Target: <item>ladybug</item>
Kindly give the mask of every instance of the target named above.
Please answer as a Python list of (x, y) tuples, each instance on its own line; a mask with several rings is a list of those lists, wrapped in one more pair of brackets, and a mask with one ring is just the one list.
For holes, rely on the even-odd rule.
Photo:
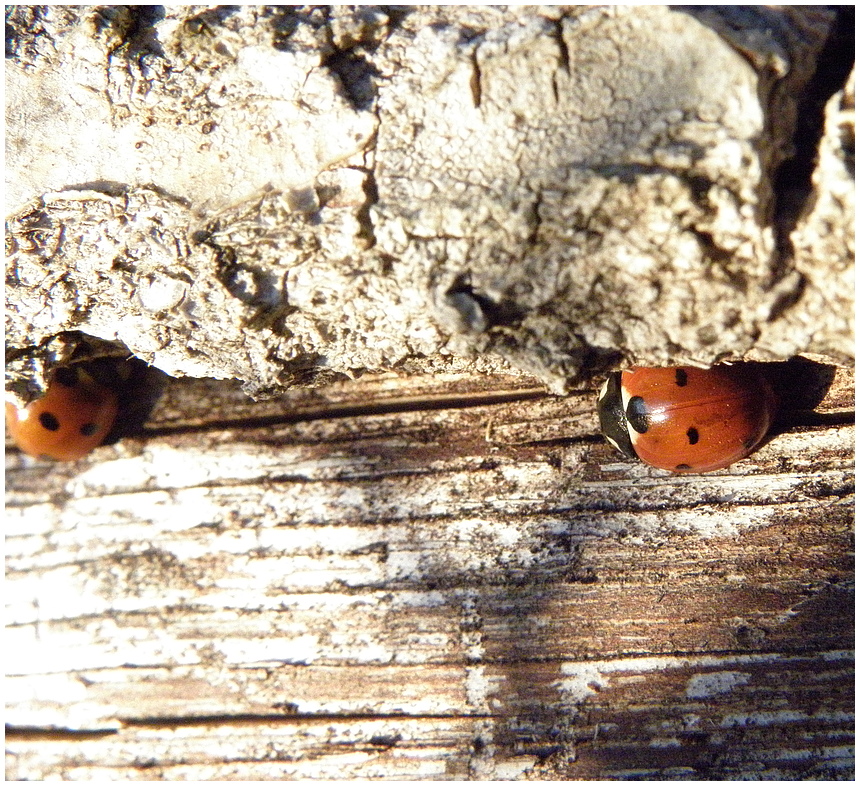
[(44, 396), (21, 408), (10, 403), (6, 403), (6, 419), (9, 432), (22, 451), (37, 457), (45, 457), (66, 461), (83, 457), (103, 442), (110, 432), (118, 413), (118, 398), (111, 390), (99, 384), (80, 367), (60, 367), (54, 372)]
[(604, 384), (598, 397), (598, 408), (601, 430), (608, 441), (628, 458), (638, 458), (646, 464), (675, 472), (700, 473), (723, 468), (747, 456), (761, 443), (773, 421), (776, 409), (776, 397), (767, 381), (757, 368), (741, 365), (720, 365), (707, 369), (691, 367), (637, 368), (613, 373)]

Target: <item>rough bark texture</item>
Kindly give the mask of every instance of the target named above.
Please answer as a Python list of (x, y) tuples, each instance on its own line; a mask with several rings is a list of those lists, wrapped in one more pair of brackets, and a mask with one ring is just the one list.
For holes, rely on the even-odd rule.
[[(431, 8), (391, 11), (373, 8), (60, 8), (12, 11), (11, 60), (7, 61), (9, 280), (7, 331), (9, 345), (24, 352), (67, 330), (118, 342), (168, 374), (241, 379), (253, 394), (276, 390), (314, 374), (392, 368), (451, 368), (450, 356), (472, 357), (475, 370), (522, 368), (560, 393), (609, 363), (712, 363), (719, 359), (782, 359), (810, 351), (840, 362), (853, 358), (851, 297), (845, 285), (853, 273), (853, 121), (847, 92), (834, 97), (816, 178), (782, 176), (796, 151), (813, 161), (823, 124), (807, 123), (799, 148), (797, 115), (821, 117), (822, 69), (846, 77), (835, 12), (818, 10), (615, 8)], [(812, 212), (798, 223), (797, 204), (783, 205), (789, 192)], [(38, 375), (32, 364), (10, 374)]]
[[(219, 378), (168, 380), (145, 427), (71, 465), (33, 460), (7, 445), (6, 777), (12, 779), (853, 779), (853, 603), (854, 431), (853, 352), (853, 94), (846, 15), (823, 9), (354, 8), (30, 7), (7, 11), (7, 384), (16, 398), (35, 396), (50, 365), (77, 350), (84, 334), (115, 342), (173, 376)], [(723, 357), (784, 360), (802, 352), (819, 360), (765, 364), (783, 405), (771, 440), (751, 458), (709, 476), (675, 476), (619, 459), (598, 435), (593, 371), (619, 362), (712, 362)], [(125, 351), (87, 340), (97, 354)]]

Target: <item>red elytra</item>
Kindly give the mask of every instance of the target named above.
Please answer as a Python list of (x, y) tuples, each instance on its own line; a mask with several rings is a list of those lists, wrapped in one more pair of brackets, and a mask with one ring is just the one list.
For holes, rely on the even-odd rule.
[(719, 365), (706, 370), (693, 367), (636, 368), (613, 375), (605, 384), (598, 403), (603, 431), (609, 441), (628, 455), (634, 455), (649, 465), (676, 472), (706, 472), (723, 468), (749, 455), (761, 443), (772, 424), (776, 408), (776, 399), (764, 376), (756, 368), (744, 365)]
[(30, 455), (66, 461), (78, 459), (86, 455), (103, 442), (113, 426), (118, 410), (118, 402), (115, 394), (97, 383), (84, 372), (72, 367), (63, 367), (54, 373), (45, 395), (22, 408), (6, 403), (6, 420), (9, 431), (19, 448)]

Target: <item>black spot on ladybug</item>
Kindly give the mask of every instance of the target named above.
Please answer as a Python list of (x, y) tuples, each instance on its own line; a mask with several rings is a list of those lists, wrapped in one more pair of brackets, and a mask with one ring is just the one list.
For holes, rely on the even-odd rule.
[(57, 417), (51, 413), (47, 412), (41, 412), (38, 417), (39, 421), (43, 428), (49, 431), (57, 431), (60, 427), (60, 423)]
[(70, 388), (76, 386), (78, 382), (78, 375), (76, 369), (69, 367), (61, 367), (56, 370), (53, 379), (60, 384)]
[(649, 414), (647, 406), (644, 400), (641, 396), (633, 396), (629, 401), (625, 413), (630, 426), (638, 433), (643, 434), (647, 432), (649, 427)]
[(98, 429), (98, 426), (94, 423), (90, 422), (85, 424), (80, 427), (80, 432), (83, 436), (88, 437), (94, 435)]
[(769, 380), (754, 366), (739, 365), (722, 365), (707, 369), (685, 367), (665, 369), (637, 368), (621, 372), (620, 379), (611, 375), (604, 387), (598, 403), (601, 429), (612, 445), (621, 446), (620, 430), (627, 430), (635, 456), (651, 466), (678, 472), (708, 472), (724, 468), (745, 457), (759, 445), (773, 422), (778, 401), (770, 387)]

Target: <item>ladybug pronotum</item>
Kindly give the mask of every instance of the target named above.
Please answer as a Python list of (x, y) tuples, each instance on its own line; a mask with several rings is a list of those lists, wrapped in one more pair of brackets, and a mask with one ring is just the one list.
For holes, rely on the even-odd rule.
[(98, 384), (84, 371), (75, 367), (62, 367), (55, 371), (44, 396), (21, 408), (6, 403), (6, 419), (10, 434), (22, 451), (34, 456), (63, 460), (73, 460), (83, 457), (104, 441), (110, 431), (117, 416), (118, 408), (117, 396), (113, 392)]
[(598, 407), (601, 429), (606, 439), (626, 456), (656, 467), (676, 472), (699, 473), (721, 469), (749, 455), (763, 440), (773, 421), (777, 402), (772, 389), (759, 370), (745, 365), (719, 365), (706, 370), (692, 367), (636, 368), (611, 374), (599, 393)]

